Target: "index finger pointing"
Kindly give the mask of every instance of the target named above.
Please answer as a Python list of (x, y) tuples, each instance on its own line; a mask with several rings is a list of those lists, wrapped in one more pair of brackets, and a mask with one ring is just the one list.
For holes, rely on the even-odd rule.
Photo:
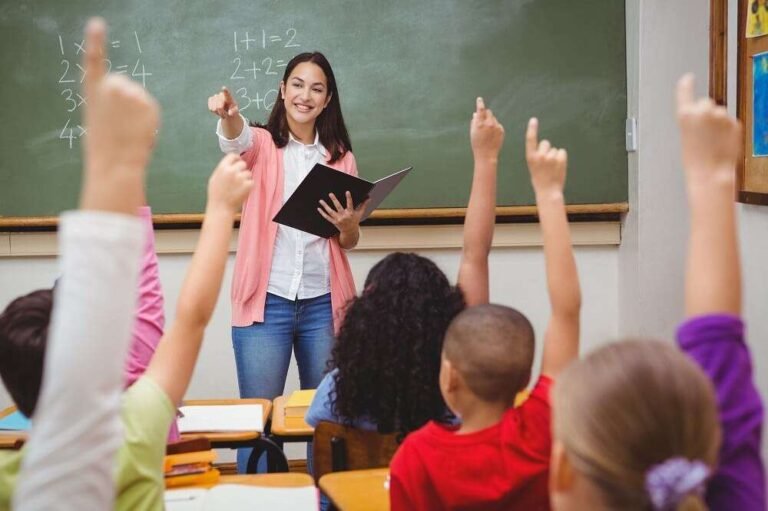
[(89, 20), (85, 28), (86, 50), (83, 58), (84, 80), (84, 90), (87, 98), (91, 97), (95, 89), (104, 77), (106, 73), (105, 61), (106, 55), (105, 49), (106, 27), (106, 23), (101, 17), (94, 17)]
[(537, 150), (538, 144), (538, 122), (537, 118), (533, 117), (529, 121), (526, 133), (526, 152), (529, 154), (533, 153)]
[(227, 87), (223, 85), (221, 90), (223, 94), (224, 94), (228, 102), (232, 100), (231, 94)]
[(694, 75), (691, 73), (687, 73), (678, 81), (677, 88), (677, 107), (680, 109), (687, 107), (693, 104), (695, 99), (694, 94)]
[(486, 116), (486, 111), (487, 113), (486, 107), (484, 101), (482, 97), (477, 97), (476, 102), (476, 113), (477, 113), (480, 120), (484, 120)]

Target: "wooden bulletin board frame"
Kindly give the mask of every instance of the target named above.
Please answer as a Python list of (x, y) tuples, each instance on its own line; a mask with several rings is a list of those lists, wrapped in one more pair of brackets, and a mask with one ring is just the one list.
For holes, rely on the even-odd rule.
[[(753, 147), (752, 140), (753, 125), (752, 110), (753, 82), (752, 57), (757, 54), (768, 52), (768, 35), (756, 38), (746, 39), (746, 17), (748, 5), (753, 0), (739, 0), (738, 4), (737, 95), (737, 107), (738, 117), (744, 124), (745, 129), (744, 156), (737, 167), (737, 200), (742, 203), (751, 204), (768, 205), (768, 157), (753, 157)], [(715, 0), (722, 3), (727, 4), (726, 0)]]

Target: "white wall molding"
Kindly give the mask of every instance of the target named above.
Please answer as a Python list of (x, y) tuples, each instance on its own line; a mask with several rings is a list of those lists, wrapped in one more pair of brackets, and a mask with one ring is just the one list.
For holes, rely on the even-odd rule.
[[(449, 249), (462, 248), (463, 225), (438, 225), (436, 226), (372, 226), (363, 228), (361, 240), (355, 251)], [(57, 240), (55, 231), (42, 233), (0, 233), (0, 257), (51, 257), (57, 255)], [(571, 230), (574, 246), (618, 246), (621, 240), (621, 223), (617, 222), (571, 222)], [(540, 247), (542, 243), (539, 225), (535, 223), (501, 224), (496, 226), (493, 245), (495, 248), (506, 247)], [(191, 254), (196, 246), (200, 229), (183, 229), (181, 230), (156, 230), (156, 250), (158, 254)], [(230, 251), (234, 252), (236, 248), (237, 230), (233, 235), (230, 245)]]

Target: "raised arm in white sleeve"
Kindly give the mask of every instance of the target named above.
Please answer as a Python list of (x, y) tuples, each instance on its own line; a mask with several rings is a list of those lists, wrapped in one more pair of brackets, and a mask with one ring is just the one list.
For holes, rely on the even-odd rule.
[(138, 217), (106, 212), (78, 211), (62, 214), (59, 235), (62, 277), (56, 287), (40, 396), (14, 499), (14, 509), (21, 511), (56, 509), (60, 510), (111, 509), (114, 502), (114, 458), (121, 441), (119, 408), (123, 382), (123, 368), (128, 350), (137, 295), (137, 283), (144, 232)]

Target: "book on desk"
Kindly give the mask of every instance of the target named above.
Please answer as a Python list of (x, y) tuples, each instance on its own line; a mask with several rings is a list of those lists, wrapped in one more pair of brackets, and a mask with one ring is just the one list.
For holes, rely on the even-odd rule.
[(286, 401), (284, 407), (284, 423), (286, 428), (303, 428), (306, 424), (304, 419), (316, 393), (316, 389), (308, 389), (293, 392)]

